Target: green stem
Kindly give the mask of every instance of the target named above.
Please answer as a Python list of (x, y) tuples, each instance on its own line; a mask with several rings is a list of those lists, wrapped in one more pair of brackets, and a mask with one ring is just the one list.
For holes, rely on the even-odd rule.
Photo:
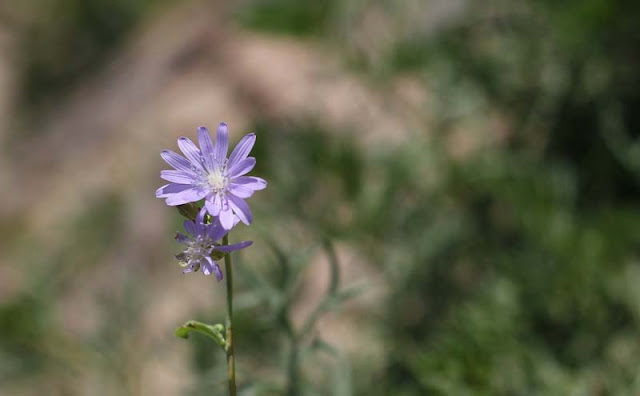
[[(227, 292), (227, 307), (226, 330), (226, 345), (227, 371), (229, 390), (230, 396), (236, 396), (235, 367), (232, 324), (233, 312), (233, 280), (231, 260), (230, 254), (228, 252), (225, 256), (225, 269)], [(224, 245), (228, 245), (228, 235), (224, 235), (222, 243)]]
[(297, 340), (295, 338), (292, 338), (291, 347), (288, 364), (288, 381), (286, 395), (289, 396), (295, 396), (299, 395), (300, 388), (299, 371), (299, 352)]

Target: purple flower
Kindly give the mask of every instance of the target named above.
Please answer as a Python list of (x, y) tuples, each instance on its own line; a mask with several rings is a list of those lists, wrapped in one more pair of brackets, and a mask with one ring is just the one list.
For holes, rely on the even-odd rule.
[[(200, 268), (205, 275), (209, 275), (214, 272), (218, 281), (222, 280), (223, 275), (219, 266), (214, 260), (214, 257), (219, 259), (223, 257), (225, 253), (242, 249), (251, 245), (253, 241), (245, 241), (240, 243), (220, 246), (217, 242), (229, 232), (221, 226), (218, 218), (213, 218), (211, 225), (204, 222), (206, 211), (204, 207), (199, 213), (195, 221), (184, 220), (184, 225), (187, 235), (178, 232), (175, 238), (178, 242), (186, 245), (183, 251), (175, 256), (179, 260), (181, 266), (185, 268), (182, 272), (186, 273), (198, 271)], [(236, 217), (233, 220), (234, 225), (239, 221)]]
[(255, 158), (248, 156), (255, 142), (256, 136), (252, 133), (243, 137), (227, 160), (228, 144), (228, 132), (226, 123), (220, 123), (216, 135), (215, 146), (206, 127), (198, 127), (198, 137), (200, 149), (187, 137), (178, 138), (178, 146), (187, 158), (169, 150), (162, 150), (161, 157), (176, 170), (161, 170), (161, 177), (170, 182), (156, 191), (157, 198), (166, 198), (167, 205), (174, 206), (205, 199), (205, 206), (210, 215), (220, 218), (220, 224), (228, 231), (234, 226), (234, 214), (244, 223), (248, 225), (252, 222), (252, 213), (244, 199), (249, 198), (255, 191), (264, 189), (268, 183), (260, 177), (243, 176), (252, 170), (256, 162)]

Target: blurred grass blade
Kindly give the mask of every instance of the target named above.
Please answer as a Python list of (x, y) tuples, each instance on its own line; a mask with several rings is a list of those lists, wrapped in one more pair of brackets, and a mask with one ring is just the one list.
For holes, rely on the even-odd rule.
[(366, 290), (367, 286), (366, 282), (361, 284), (353, 285), (341, 291), (339, 291), (334, 294), (328, 294), (309, 316), (302, 328), (300, 335), (303, 336), (307, 335), (312, 330), (320, 316), (325, 313), (340, 306), (344, 302), (357, 296)]
[(338, 289), (339, 285), (340, 278), (339, 263), (334, 247), (332, 243), (329, 239), (324, 239), (323, 244), (328, 258), (330, 269), (330, 281), (328, 290), (328, 294), (331, 295), (335, 294)]
[(333, 394), (337, 396), (352, 396), (351, 382), (352, 384), (351, 375), (351, 370), (348, 361), (344, 355), (337, 349), (323, 340), (319, 339), (315, 339), (311, 347), (316, 350), (325, 352), (337, 359), (337, 363), (333, 369)]
[(362, 282), (348, 287), (336, 293), (334, 297), (337, 303), (345, 302), (346, 301), (355, 298), (368, 289), (369, 285), (368, 283)]

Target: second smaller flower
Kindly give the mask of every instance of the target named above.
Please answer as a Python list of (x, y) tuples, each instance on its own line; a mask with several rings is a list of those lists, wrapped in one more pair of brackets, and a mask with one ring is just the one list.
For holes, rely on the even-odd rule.
[[(223, 279), (222, 271), (214, 259), (221, 259), (226, 253), (242, 249), (251, 245), (253, 241), (244, 241), (236, 244), (226, 245), (220, 245), (219, 241), (230, 231), (221, 226), (218, 216), (213, 218), (210, 224), (205, 223), (206, 215), (206, 210), (204, 207), (198, 214), (195, 221), (185, 220), (184, 225), (187, 234), (177, 233), (176, 240), (186, 246), (183, 251), (176, 256), (184, 270), (183, 273), (195, 272), (201, 269), (206, 276), (214, 272), (218, 281)], [(234, 215), (233, 224), (237, 223), (238, 219)]]

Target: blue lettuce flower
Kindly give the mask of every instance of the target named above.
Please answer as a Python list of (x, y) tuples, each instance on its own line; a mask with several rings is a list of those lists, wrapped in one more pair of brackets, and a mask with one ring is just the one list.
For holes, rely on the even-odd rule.
[[(222, 280), (223, 276), (222, 272), (215, 260), (223, 258), (226, 253), (242, 249), (251, 245), (253, 241), (244, 241), (236, 244), (226, 245), (220, 245), (218, 241), (230, 231), (222, 227), (218, 217), (213, 218), (211, 224), (205, 224), (206, 209), (204, 207), (198, 214), (195, 221), (185, 220), (184, 225), (187, 234), (177, 233), (176, 240), (186, 246), (183, 251), (176, 256), (184, 270), (183, 273), (195, 272), (201, 269), (205, 275), (215, 274), (218, 281)], [(235, 216), (232, 220), (232, 226), (239, 222)]]
[(244, 224), (250, 225), (252, 221), (252, 213), (245, 199), (251, 197), (254, 192), (266, 188), (267, 183), (264, 179), (245, 175), (252, 170), (256, 162), (255, 158), (248, 156), (256, 140), (255, 134), (246, 134), (227, 158), (228, 146), (228, 132), (226, 123), (221, 123), (218, 127), (214, 144), (207, 129), (203, 127), (198, 128), (198, 137), (200, 149), (187, 137), (178, 138), (178, 145), (185, 157), (169, 150), (162, 151), (161, 156), (174, 170), (161, 170), (161, 177), (170, 182), (156, 191), (157, 198), (165, 198), (168, 205), (175, 206), (205, 199), (205, 206), (210, 215), (218, 218), (223, 229), (230, 230), (233, 226), (236, 215)]

